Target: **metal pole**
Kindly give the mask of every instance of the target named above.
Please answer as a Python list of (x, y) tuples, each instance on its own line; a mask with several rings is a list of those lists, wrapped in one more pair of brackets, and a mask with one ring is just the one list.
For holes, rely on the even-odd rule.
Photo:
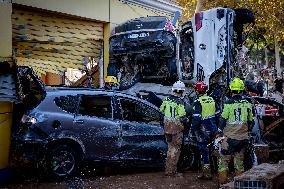
[(100, 82), (100, 86), (99, 84), (100, 88), (103, 88), (104, 86), (104, 57), (103, 59), (104, 55), (103, 50), (102, 48), (100, 53), (101, 55), (100, 54), (99, 67), (100, 65), (99, 70), (100, 74), (99, 74), (100, 76), (100, 80), (99, 80)]

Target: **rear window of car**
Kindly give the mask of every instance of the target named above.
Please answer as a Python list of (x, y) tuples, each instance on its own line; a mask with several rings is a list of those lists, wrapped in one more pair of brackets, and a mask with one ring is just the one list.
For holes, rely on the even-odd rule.
[(60, 108), (65, 111), (71, 113), (75, 113), (78, 100), (78, 96), (67, 95), (65, 96), (56, 97), (54, 100), (55, 104)]

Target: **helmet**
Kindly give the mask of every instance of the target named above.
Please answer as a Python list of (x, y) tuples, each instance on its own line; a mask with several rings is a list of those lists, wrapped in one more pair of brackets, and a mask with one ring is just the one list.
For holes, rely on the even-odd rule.
[(173, 84), (172, 91), (184, 91), (185, 89), (185, 84), (181, 81), (177, 81)]
[(200, 81), (198, 81), (195, 85), (195, 89), (197, 92), (202, 94), (206, 92), (208, 88), (208, 87), (204, 82)]
[(105, 83), (110, 83), (117, 84), (118, 82), (116, 77), (114, 76), (106, 76), (105, 79)]
[(233, 80), (233, 81), (230, 82), (229, 87), (231, 91), (237, 91), (239, 92), (244, 90), (245, 88), (245, 86), (243, 82), (240, 78), (235, 77)]

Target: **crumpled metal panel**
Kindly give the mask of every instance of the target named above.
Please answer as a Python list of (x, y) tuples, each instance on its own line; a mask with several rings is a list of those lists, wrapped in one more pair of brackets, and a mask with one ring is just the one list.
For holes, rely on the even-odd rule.
[(16, 84), (14, 76), (11, 74), (3, 74), (5, 75), (0, 75), (0, 101), (15, 101), (17, 100), (16, 89)]

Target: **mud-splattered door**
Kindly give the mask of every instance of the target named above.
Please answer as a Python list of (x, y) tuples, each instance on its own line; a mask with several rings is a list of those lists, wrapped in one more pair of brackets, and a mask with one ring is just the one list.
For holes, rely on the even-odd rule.
[(84, 142), (86, 149), (87, 158), (94, 160), (102, 159), (105, 160), (118, 160), (120, 156), (118, 156), (120, 144), (119, 142), (120, 128), (119, 122), (113, 119), (112, 98), (111, 96), (97, 95), (83, 95), (82, 94), (78, 113), (74, 119), (74, 126), (80, 134), (81, 138)]
[(165, 141), (164, 135), (164, 131), (160, 121), (160, 114), (158, 110), (145, 104), (141, 103), (141, 102), (124, 98), (120, 98), (121, 114), (122, 114), (121, 127), (122, 132), (121, 141), (122, 139), (121, 148), (121, 158), (135, 161), (134, 164), (145, 163), (151, 161), (153, 167), (155, 163), (162, 164), (164, 160), (166, 155), (167, 145)]

